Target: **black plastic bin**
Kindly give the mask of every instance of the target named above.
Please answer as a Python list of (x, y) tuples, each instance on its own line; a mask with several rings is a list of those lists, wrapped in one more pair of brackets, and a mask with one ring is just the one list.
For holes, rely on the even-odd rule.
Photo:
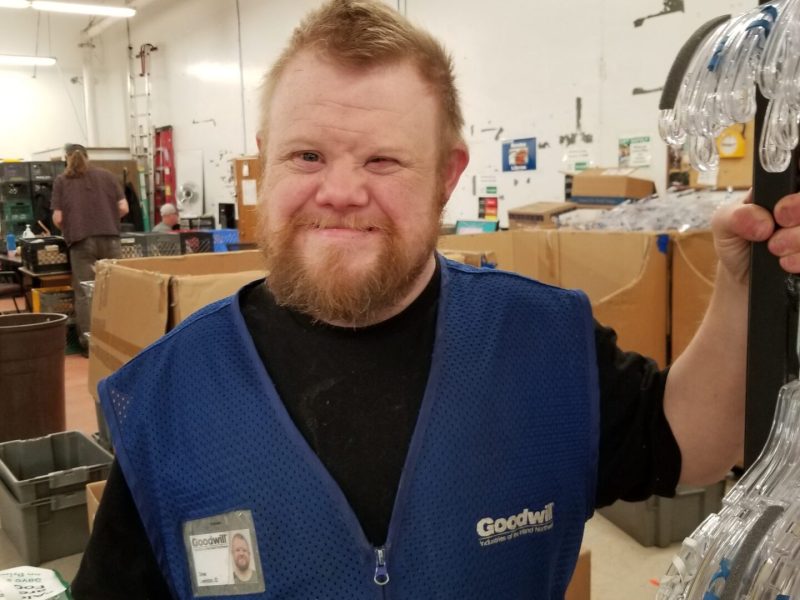
[(53, 313), (22, 313), (20, 314), (0, 315), (0, 416), (0, 442), (37, 437), (65, 430), (65, 407), (64, 362), (67, 316)]

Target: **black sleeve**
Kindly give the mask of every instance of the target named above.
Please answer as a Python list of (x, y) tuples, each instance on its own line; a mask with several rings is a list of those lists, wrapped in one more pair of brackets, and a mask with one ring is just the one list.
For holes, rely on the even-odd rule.
[(71, 586), (72, 597), (76, 600), (168, 600), (172, 598), (165, 580), (159, 568), (131, 494), (117, 461), (112, 466), (102, 499), (95, 518), (94, 528), (77, 574)]
[(667, 370), (660, 370), (655, 362), (638, 354), (621, 351), (616, 343), (617, 337), (613, 330), (595, 323), (595, 334), (600, 390), (600, 439), (596, 507), (607, 506), (618, 499), (630, 501), (644, 500), (652, 495), (673, 497), (681, 471), (681, 457), (680, 450), (664, 413), (663, 404)]

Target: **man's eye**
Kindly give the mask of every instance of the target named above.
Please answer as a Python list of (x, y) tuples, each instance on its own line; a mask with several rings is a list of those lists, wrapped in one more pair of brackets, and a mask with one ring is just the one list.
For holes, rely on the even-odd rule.
[(317, 162), (321, 159), (320, 155), (314, 152), (302, 152), (299, 156), (300, 159), (307, 162)]
[(368, 164), (369, 168), (377, 172), (392, 172), (397, 167), (398, 163), (396, 159), (385, 157), (375, 157), (368, 160)]

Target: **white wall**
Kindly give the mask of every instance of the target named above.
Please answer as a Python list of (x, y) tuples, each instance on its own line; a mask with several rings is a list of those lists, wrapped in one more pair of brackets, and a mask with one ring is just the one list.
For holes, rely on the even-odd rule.
[[(585, 147), (599, 166), (616, 166), (619, 136), (649, 135), (653, 141), (652, 168), (643, 172), (661, 185), (665, 177), (665, 149), (658, 138), (656, 124), (659, 93), (632, 95), (633, 88), (660, 88), (673, 59), (686, 38), (707, 19), (726, 12), (738, 13), (756, 4), (753, 0), (686, 0), (687, 10), (651, 19), (636, 29), (634, 19), (659, 12), (666, 3), (653, 0), (633, 3), (622, 0), (578, 0), (565, 4), (509, 0), (490, 4), (481, 0), (400, 0), (407, 16), (439, 37), (454, 55), (473, 159), (449, 205), (447, 219), (474, 218), (478, 209), (472, 181), (486, 175), (497, 177), (503, 219), (508, 208), (538, 200), (555, 200), (563, 198), (562, 158), (567, 146), (558, 142), (561, 135), (576, 132), (575, 99), (582, 98), (582, 131), (593, 138)], [(202, 155), (207, 212), (216, 213), (215, 203), (233, 200), (229, 158), (242, 153), (255, 153), (258, 88), (262, 73), (276, 56), (300, 18), (322, 0), (239, 0), (244, 89), (239, 78), (239, 37), (235, 0), (154, 0), (129, 22), (134, 49), (147, 41), (160, 47), (152, 57), (154, 125), (172, 124), (177, 155)], [(24, 117), (11, 119), (0, 111), (0, 155), (21, 155), (77, 137), (81, 131), (64, 98), (63, 80), (50, 73), (51, 80), (20, 83), (5, 101), (24, 105)], [(96, 42), (94, 63), (97, 82), (99, 136), (104, 145), (127, 145), (125, 74), (127, 63), (126, 27), (120, 22), (107, 29)], [(539, 143), (537, 171), (514, 174), (501, 172), (501, 145), (504, 139), (536, 137)], [(63, 52), (62, 67), (66, 75), (80, 73), (80, 54), (76, 49), (77, 33), (75, 25), (54, 31), (54, 52)], [(24, 40), (23, 27), (12, 27), (12, 39), (0, 39), (0, 50), (13, 51), (9, 46)], [(52, 112), (43, 118), (34, 118), (36, 98)], [(80, 84), (69, 87), (81, 101)]]
[[(50, 17), (42, 13), (38, 28), (38, 55), (58, 57), (58, 67), (39, 67), (35, 73), (32, 67), (0, 67), (0, 158), (29, 158), (33, 152), (63, 146), (65, 142), (86, 143), (86, 126), (84, 112), (83, 88), (80, 78), (82, 70), (82, 51), (77, 45), (79, 30), (85, 23), (81, 17), (68, 16)], [(36, 51), (38, 14), (31, 10), (0, 9), (0, 53), (33, 55)], [(79, 78), (72, 83), (71, 78)]]
[[(153, 125), (173, 125), (178, 185), (183, 182), (189, 171), (186, 162), (201, 156), (206, 213), (216, 215), (218, 202), (234, 202), (234, 189), (230, 161), (234, 156), (256, 153), (257, 104), (258, 90), (265, 67), (278, 53), (296, 23), (306, 11), (319, 2), (292, 0), (264, 2), (260, 0), (240, 0), (242, 71), (240, 77), (239, 30), (235, 0), (158, 0), (142, 9), (130, 23), (131, 44), (136, 54), (143, 43), (151, 43), (159, 48), (151, 57), (152, 102)], [(127, 41), (124, 24), (116, 24), (102, 35), (107, 51), (106, 58), (117, 65), (117, 72), (126, 71)], [(118, 136), (126, 136), (126, 124), (119, 114), (106, 113), (102, 118), (102, 129), (116, 129)], [(104, 85), (110, 90), (114, 85), (126, 85), (124, 76), (120, 82), (107, 81)], [(135, 61), (134, 66), (138, 72), (139, 62)]]
[[(673, 60), (685, 40), (705, 21), (721, 14), (741, 12), (757, 4), (754, 0), (686, 0), (687, 10), (647, 20), (638, 28), (633, 25), (635, 19), (661, 11), (663, 3), (653, 0), (632, 3), (625, 0), (580, 0), (559, 4), (511, 0), (495, 3), (489, 11), (485, 2), (473, 0), (453, 4), (438, 0), (407, 0), (407, 16), (436, 34), (451, 50), (456, 62), (472, 156), (471, 163), (448, 207), (447, 220), (477, 217), (477, 198), (473, 193), (473, 179), (488, 175), (497, 178), (502, 224), (509, 208), (533, 202), (563, 200), (564, 182), (562, 158), (568, 146), (559, 143), (560, 136), (576, 131), (575, 98), (582, 97), (582, 131), (592, 135), (593, 141), (585, 146), (598, 166), (617, 167), (619, 137), (649, 135), (653, 141), (652, 168), (640, 170), (640, 176), (653, 179), (661, 189), (666, 177), (666, 148), (658, 137), (657, 120), (660, 92), (633, 96), (633, 88), (654, 89), (662, 86)], [(533, 137), (550, 147), (538, 149), (537, 171), (502, 173), (501, 154), (503, 140)], [(499, 127), (504, 131), (495, 141)]]

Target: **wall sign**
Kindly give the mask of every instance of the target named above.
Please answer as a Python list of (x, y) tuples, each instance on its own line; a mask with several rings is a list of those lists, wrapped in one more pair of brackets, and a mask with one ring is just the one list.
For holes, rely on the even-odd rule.
[(513, 140), (503, 143), (503, 172), (513, 171), (536, 170), (536, 138), (523, 139)]
[(652, 140), (650, 136), (619, 138), (619, 167), (649, 167), (652, 163)]

